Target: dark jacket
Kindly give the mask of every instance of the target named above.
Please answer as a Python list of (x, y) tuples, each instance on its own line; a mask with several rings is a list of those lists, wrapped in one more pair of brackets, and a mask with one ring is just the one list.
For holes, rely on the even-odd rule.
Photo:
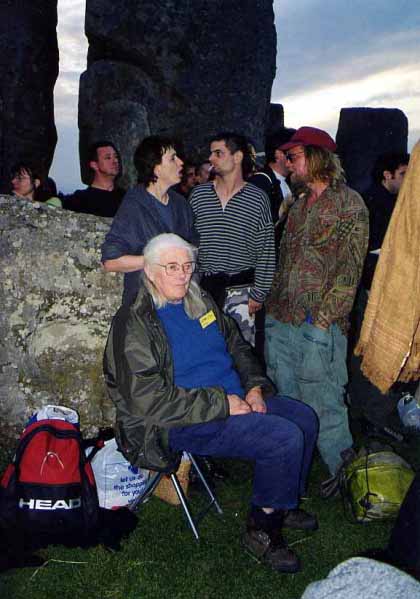
[(370, 253), (374, 250), (380, 249), (382, 245), (397, 199), (397, 194), (391, 194), (381, 183), (374, 183), (365, 193), (363, 198), (369, 211), (369, 244), (362, 277), (362, 283), (364, 288), (370, 290), (374, 274), (379, 257), (379, 255)]
[(260, 171), (255, 173), (250, 177), (249, 181), (265, 192), (270, 200), (270, 206), (273, 223), (275, 227), (275, 241), (276, 259), (278, 262), (278, 255), (279, 245), (286, 221), (279, 222), (279, 210), (284, 198), (280, 184), (273, 170), (267, 165)]
[(98, 216), (111, 218), (114, 217), (120, 206), (126, 191), (116, 187), (111, 191), (109, 191), (93, 187), (88, 187), (82, 190), (77, 190), (71, 195), (63, 196), (61, 199), (63, 208), (69, 210), (81, 213), (92, 214)]
[[(131, 464), (161, 471), (172, 470), (178, 459), (178, 455), (170, 452), (168, 444), (168, 433), (170, 428), (207, 422), (217, 419), (226, 418), (229, 414), (228, 400), (222, 386), (188, 389), (174, 386), (173, 358), (167, 337), (155, 310), (152, 298), (143, 286), (133, 306), (123, 305), (117, 312), (112, 323), (104, 355), (104, 375), (110, 396), (116, 407), (116, 433), (118, 446)], [(255, 386), (261, 386), (266, 394), (273, 394), (273, 389), (253, 354), (252, 349), (242, 338), (235, 322), (221, 313), (211, 298), (203, 291), (203, 298), (209, 310), (214, 311), (220, 329), (226, 340), (228, 350), (233, 358), (234, 365), (239, 374), (245, 392)]]

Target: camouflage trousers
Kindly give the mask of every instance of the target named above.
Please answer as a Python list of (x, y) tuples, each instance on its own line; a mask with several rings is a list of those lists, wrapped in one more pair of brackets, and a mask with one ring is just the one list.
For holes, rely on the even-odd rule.
[(255, 315), (249, 315), (248, 306), (249, 295), (250, 287), (232, 287), (226, 289), (226, 297), (223, 309), (224, 313), (232, 317), (237, 323), (244, 339), (253, 346), (255, 346)]

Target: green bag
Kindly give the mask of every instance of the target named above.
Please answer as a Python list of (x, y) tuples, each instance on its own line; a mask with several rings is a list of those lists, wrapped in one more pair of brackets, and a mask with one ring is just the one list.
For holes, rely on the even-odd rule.
[(367, 448), (362, 448), (355, 459), (342, 470), (340, 487), (345, 509), (356, 522), (366, 522), (375, 520), (395, 518), (414, 477), (414, 471), (406, 461), (390, 449), (371, 452)]

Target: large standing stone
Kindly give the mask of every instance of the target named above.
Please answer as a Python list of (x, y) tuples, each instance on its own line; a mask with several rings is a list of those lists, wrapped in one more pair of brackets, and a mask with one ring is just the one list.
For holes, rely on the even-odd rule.
[(121, 293), (121, 281), (119, 276), (104, 273), (100, 264), (100, 246), (109, 227), (109, 220), (62, 210), (5, 196), (0, 196), (0, 333), (0, 439), (19, 429), (33, 410), (49, 403), (65, 405), (79, 410), (83, 429), (91, 431), (98, 426), (112, 423), (113, 411), (104, 386), (102, 374), (102, 356), (111, 318), (120, 303)]
[(343, 108), (340, 113), (340, 117), (336, 141), (338, 145), (338, 149), (347, 178), (348, 184), (359, 192), (365, 191), (372, 184), (371, 172), (377, 157), (381, 154), (388, 152), (407, 152), (408, 128), (408, 119), (400, 109), (370, 108)]
[(51, 164), (57, 138), (54, 122), (53, 91), (58, 72), (58, 52), (56, 31), (57, 21), (57, 0), (44, 0), (40, 3), (29, 0), (12, 1), (6, 0), (1, 3), (0, 28), (0, 76), (1, 82), (0, 105), (0, 182), (4, 184), (8, 179), (10, 169), (15, 162), (22, 159), (34, 161), (43, 174), (47, 173)]
[(284, 109), (282, 104), (275, 103), (271, 103), (269, 110), (269, 115), (266, 128), (266, 138), (273, 135), (284, 128)]
[[(132, 162), (132, 150), (143, 137), (151, 133), (176, 135), (183, 140), (187, 154), (207, 153), (209, 137), (221, 129), (237, 130), (250, 136), (258, 149), (262, 148), (275, 70), (276, 38), (272, 0), (245, 0), (238, 2), (191, 0), (180, 2), (176, 0), (130, 2), (126, 0), (87, 0), (86, 33), (89, 40), (88, 69), (81, 77), (79, 107), (80, 146), (82, 165), (87, 144), (100, 138), (110, 138), (117, 143), (122, 153), (126, 176), (123, 184), (133, 184), (135, 177)], [(85, 182), (87, 172), (82, 172)]]

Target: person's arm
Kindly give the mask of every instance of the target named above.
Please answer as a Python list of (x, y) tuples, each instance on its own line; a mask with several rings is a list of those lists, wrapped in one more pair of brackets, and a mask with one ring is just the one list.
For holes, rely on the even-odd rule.
[(243, 338), (236, 323), (232, 318), (221, 313), (215, 304), (213, 310), (218, 313), (218, 320), (220, 323), (222, 333), (225, 338), (228, 350), (233, 360), (233, 364), (239, 375), (242, 385), (246, 394), (254, 388), (258, 387), (265, 396), (274, 394), (274, 388), (267, 377), (259, 361), (256, 357), (253, 348)]
[(134, 272), (143, 269), (144, 261), (142, 254), (142, 250), (146, 241), (144, 234), (140, 208), (136, 203), (132, 191), (127, 193), (119, 210), (114, 218), (110, 229), (105, 238), (102, 248), (102, 256), (101, 260), (103, 267), (106, 272), (120, 272), (125, 273)]
[(144, 269), (144, 260), (143, 256), (127, 255), (123, 255), (118, 258), (106, 260), (103, 263), (104, 270), (107, 272), (120, 272), (124, 273), (133, 272)]
[(149, 329), (144, 320), (132, 311), (121, 309), (113, 321), (105, 352), (104, 363), (105, 380), (111, 397), (116, 405), (120, 407), (119, 411), (125, 426), (132, 426), (139, 422), (144, 423), (149, 427), (154, 425), (161, 428), (190, 425), (227, 417), (229, 413), (229, 403), (222, 387), (215, 387), (188, 389), (168, 384), (166, 369), (166, 342), (157, 336), (148, 334)]
[(274, 227), (271, 218), (269, 209), (268, 200), (265, 195), (266, 205), (261, 212), (260, 222), (253, 235), (254, 237), (253, 241), (257, 258), (255, 269), (255, 278), (254, 285), (250, 291), (250, 298), (256, 302), (261, 304), (264, 302), (270, 291), (276, 266), (276, 262), (274, 236)]
[(314, 325), (322, 329), (326, 329), (338, 319), (348, 316), (354, 303), (354, 299), (361, 276), (368, 245), (369, 229), (368, 212), (361, 198), (356, 192), (352, 191), (352, 195), (345, 198), (345, 205), (337, 225), (338, 229), (337, 234), (339, 243), (337, 249), (335, 276), (331, 287), (324, 296)]

